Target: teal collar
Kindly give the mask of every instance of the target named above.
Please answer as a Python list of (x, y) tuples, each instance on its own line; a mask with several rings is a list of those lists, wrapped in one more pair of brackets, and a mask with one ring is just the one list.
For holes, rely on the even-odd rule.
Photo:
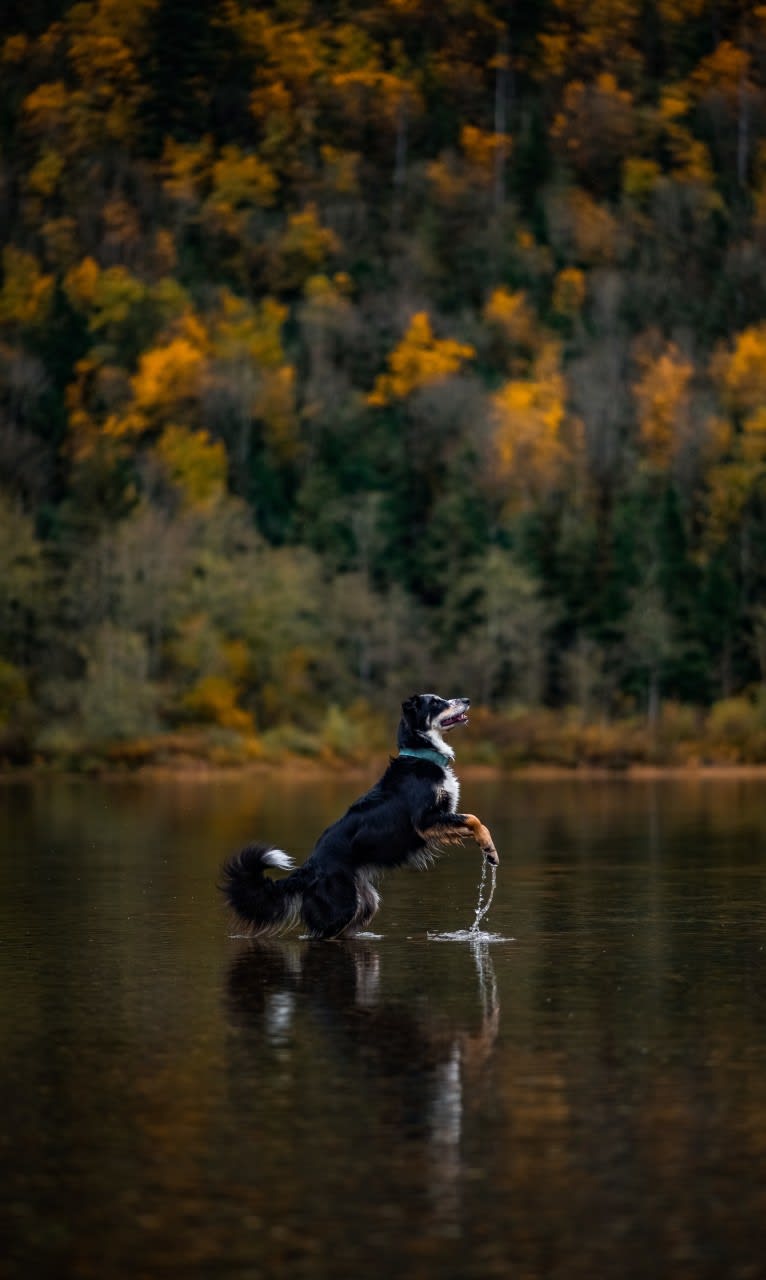
[(403, 748), (399, 750), (399, 757), (405, 756), (418, 758), (427, 760), (441, 767), (448, 767), (453, 762), (451, 757), (434, 749), (428, 748), (413, 748), (411, 749)]

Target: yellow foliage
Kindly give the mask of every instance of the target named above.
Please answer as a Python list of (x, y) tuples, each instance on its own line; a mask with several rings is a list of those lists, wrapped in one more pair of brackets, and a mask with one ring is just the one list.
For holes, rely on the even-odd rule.
[(512, 144), (512, 138), (506, 134), (482, 130), (472, 125), (463, 125), (460, 135), (460, 155), (449, 149), (427, 165), (427, 175), (439, 202), (445, 205), (455, 204), (465, 198), (474, 199), (477, 188), (490, 188), (494, 180), (498, 158), (502, 160), (506, 157)]
[(163, 185), (166, 192), (180, 203), (192, 204), (199, 198), (201, 186), (210, 168), (212, 153), (212, 142), (209, 136), (205, 136), (197, 144), (186, 144), (180, 143), (171, 138), (166, 138), (162, 161), (162, 169), (165, 175)]
[(737, 414), (747, 414), (759, 410), (766, 402), (766, 322), (746, 329), (737, 336), (733, 350), (729, 352), (721, 349), (715, 354), (712, 364), (713, 377), (719, 386), (724, 403), (729, 410)]
[(538, 36), (538, 42), (541, 54), (541, 64), (546, 77), (554, 79), (562, 79), (566, 73), (570, 43), (567, 35), (558, 32), (543, 33)]
[(329, 144), (321, 146), (321, 153), (325, 175), (325, 180), (330, 188), (339, 195), (355, 196), (359, 194), (359, 184), (358, 171), (360, 156), (358, 152), (341, 150)]
[(279, 283), (285, 287), (297, 287), (303, 284), (306, 278), (320, 268), (328, 257), (338, 252), (340, 247), (337, 237), (330, 229), (322, 226), (314, 205), (310, 205), (299, 212), (289, 216), (287, 225), (280, 239), (278, 247), (278, 269)]
[(654, 161), (640, 157), (627, 157), (623, 163), (622, 180), (622, 190), (629, 199), (641, 201), (647, 198), (654, 190), (661, 175), (660, 166)]
[(506, 154), (511, 140), (507, 135), (485, 131), (471, 125), (464, 125), (461, 130), (460, 139), (461, 148), (466, 158), (473, 168), (487, 180), (492, 180), (498, 152)]
[(661, 121), (666, 125), (671, 125), (687, 114), (690, 107), (688, 93), (681, 85), (675, 84), (663, 88), (660, 95), (659, 114)]
[(206, 365), (206, 355), (197, 343), (182, 335), (174, 338), (165, 345), (150, 349), (141, 355), (137, 372), (131, 380), (136, 409), (144, 412), (167, 411), (199, 394)]
[(750, 67), (750, 58), (748, 53), (726, 40), (722, 40), (708, 57), (704, 58), (695, 71), (691, 79), (691, 85), (694, 92), (701, 97), (714, 93), (722, 97), (730, 108), (738, 106), (743, 83), (747, 80)]
[(36, 194), (45, 197), (49, 197), (55, 192), (64, 168), (64, 160), (60, 153), (52, 147), (46, 147), (37, 162), (30, 171), (27, 179), (29, 188)]
[(706, 4), (706, 0), (657, 0), (657, 9), (660, 19), (664, 22), (678, 25), (698, 17)]
[(251, 733), (254, 729), (252, 715), (237, 706), (238, 689), (227, 676), (210, 674), (201, 677), (193, 687), (183, 696), (182, 703), (185, 710), (195, 718), (243, 733)]
[(261, 368), (279, 369), (286, 361), (282, 340), (282, 330), (288, 314), (288, 309), (268, 296), (256, 308), (227, 289), (222, 289), (219, 296), (219, 309), (213, 322), (212, 333), (213, 348), (217, 357), (224, 359), (235, 359), (245, 356)]
[(584, 273), (576, 267), (568, 267), (560, 271), (555, 278), (552, 303), (554, 311), (558, 314), (565, 317), (573, 317), (579, 314), (585, 301), (586, 291), (586, 282)]
[(60, 271), (64, 271), (76, 260), (79, 251), (77, 225), (73, 217), (66, 215), (55, 218), (47, 218), (40, 224), (40, 233), (44, 241), (47, 260)]
[(48, 315), (53, 295), (55, 282), (53, 275), (43, 273), (34, 256), (7, 244), (2, 253), (3, 275), (3, 286), (0, 292), (0, 323), (22, 327), (33, 327), (44, 323)]
[(240, 679), (244, 677), (250, 667), (250, 656), (246, 643), (240, 639), (231, 639), (222, 642), (221, 647), (222, 658), (227, 670), (233, 678)]
[(244, 44), (262, 67), (268, 67), (274, 81), (285, 82), (300, 97), (313, 98), (317, 81), (327, 56), (323, 46), (324, 29), (308, 23), (301, 23), (289, 20), (279, 21), (262, 6), (245, 5), (239, 12), (234, 5), (229, 5), (233, 21)]
[(514, 345), (531, 348), (537, 340), (537, 326), (536, 317), (528, 302), (526, 293), (522, 291), (512, 292), (501, 286), (494, 290), (484, 308), (484, 320), (502, 333), (506, 340)]
[(722, 539), (741, 519), (744, 509), (752, 494), (763, 487), (766, 476), (766, 323), (744, 329), (737, 337), (732, 350), (719, 349), (712, 360), (712, 374), (725, 409), (731, 417), (718, 422), (710, 452), (717, 461), (708, 472), (709, 498), (708, 538), (714, 543)]
[(440, 158), (429, 162), (426, 167), (427, 176), (434, 190), (436, 197), (440, 203), (447, 205), (454, 203), (466, 192), (467, 184), (465, 175), (457, 170), (453, 157), (448, 154)]
[(100, 277), (100, 268), (94, 259), (88, 256), (66, 273), (64, 280), (64, 289), (72, 305), (79, 309), (86, 309), (94, 304), (98, 282)]
[(87, 86), (89, 93), (106, 103), (118, 91), (122, 95), (135, 90), (139, 79), (137, 69), (130, 48), (115, 35), (89, 30), (72, 37), (69, 42), (69, 57), (82, 84)]
[(666, 88), (661, 95), (657, 116), (660, 127), (665, 134), (674, 163), (673, 177), (678, 181), (709, 189), (708, 204), (711, 209), (722, 202), (714, 189), (714, 172), (709, 150), (705, 143), (694, 137), (688, 128), (678, 122), (690, 112), (691, 102), (688, 88), (681, 85), (673, 85)]
[(104, 420), (101, 428), (102, 436), (116, 440), (120, 440), (136, 438), (144, 434), (150, 426), (148, 419), (144, 413), (130, 406), (127, 410), (109, 413)]
[(225, 447), (221, 441), (212, 441), (205, 430), (191, 431), (179, 426), (171, 425), (165, 428), (156, 444), (155, 451), (173, 482), (183, 496), (184, 505), (189, 508), (202, 509), (212, 507), (225, 492), (228, 466)]
[(267, 84), (258, 86), (250, 96), (250, 109), (263, 132), (263, 140), (259, 150), (274, 157), (275, 162), (284, 158), (284, 153), (291, 139), (296, 123), (296, 114), (291, 93), (285, 84), (280, 80), (272, 80)]
[(438, 339), (433, 335), (428, 314), (423, 311), (415, 314), (404, 337), (388, 358), (388, 373), (380, 375), (367, 399), (370, 405), (383, 406), (394, 400), (403, 399), (419, 388), (439, 382), (457, 372), (465, 361), (471, 359), (476, 354), (472, 346), (450, 339)]
[(351, 291), (352, 281), (346, 272), (337, 272), (331, 279), (326, 275), (322, 273), (309, 277), (304, 287), (304, 295), (308, 301), (319, 303), (332, 308), (340, 301), (344, 301), (347, 294)]
[[(125, 325), (135, 313), (136, 309), (147, 299), (148, 287), (123, 266), (114, 266), (102, 271), (93, 258), (87, 257), (66, 273), (63, 283), (65, 291), (72, 305), (77, 309), (87, 314), (89, 330), (93, 333), (108, 333)], [(165, 300), (165, 287), (161, 284), (157, 292), (161, 305)]]
[(398, 127), (403, 114), (408, 115), (419, 110), (421, 106), (419, 95), (412, 81), (403, 76), (387, 71), (380, 66), (378, 58), (371, 51), (367, 54), (365, 65), (353, 65), (335, 73), (332, 78), (333, 86), (339, 93), (348, 112), (358, 119), (363, 119), (366, 115), (378, 121), (384, 120), (390, 129)]
[(76, 363), (75, 369), (76, 379), (67, 387), (66, 394), (68, 428), (67, 451), (75, 461), (82, 461), (95, 455), (107, 442), (109, 454), (113, 457), (121, 450), (113, 448), (114, 443), (138, 437), (148, 429), (148, 420), (129, 405), (129, 382), (125, 371), (113, 365), (103, 365), (93, 358), (85, 358)]
[(637, 404), (640, 439), (651, 462), (662, 468), (666, 468), (680, 442), (684, 415), (688, 405), (688, 387), (693, 374), (693, 364), (683, 356), (675, 344), (670, 343), (657, 359), (646, 358), (643, 362), (642, 376), (632, 387)]
[(501, 474), (508, 485), (514, 502), (533, 500), (554, 488), (559, 482), (566, 452), (562, 438), (562, 430), (565, 419), (565, 383), (559, 368), (558, 351), (554, 344), (548, 344), (535, 362), (534, 378), (509, 380), (492, 398), (492, 411), (495, 451)]
[(206, 203), (206, 209), (224, 222), (231, 221), (230, 215), (244, 206), (268, 207), (274, 204), (278, 183), (273, 171), (254, 154), (242, 152), (238, 147), (231, 145), (223, 148), (220, 157), (212, 166), (213, 190)]
[(29, 54), (29, 41), (23, 33), (7, 37), (0, 49), (0, 61), (5, 64), (10, 65), (23, 63)]
[(22, 110), (26, 118), (27, 125), (36, 132), (47, 133), (64, 122), (66, 110), (69, 103), (69, 91), (62, 81), (42, 83), (26, 97), (22, 105)]
[(761, 464), (766, 463), (766, 404), (757, 409), (744, 420), (741, 446), (744, 460), (752, 464)]
[(294, 457), (299, 447), (297, 430), (298, 422), (295, 407), (295, 370), (287, 361), (282, 342), (282, 331), (288, 312), (286, 307), (267, 297), (255, 308), (226, 289), (220, 293), (218, 312), (213, 321), (211, 333), (213, 353), (218, 363), (212, 370), (213, 378), (224, 383), (233, 376), (239, 385), (249, 387), (247, 411), (262, 422), (269, 446), (284, 460)]
[(311, 359), (320, 363), (330, 359), (327, 343), (332, 343), (343, 333), (352, 319), (353, 314), (348, 295), (352, 287), (350, 279), (345, 273), (337, 273), (332, 279), (321, 273), (309, 278), (304, 287), (305, 302), (300, 310), (300, 320), (311, 346)]
[(747, 463), (740, 461), (730, 461), (712, 468), (708, 474), (708, 517), (707, 540), (714, 545), (724, 539), (732, 528), (738, 524), (753, 488), (753, 468)]
[(96, 283), (93, 302), (94, 310), (89, 319), (89, 328), (96, 333), (109, 330), (114, 326), (124, 325), (131, 315), (135, 307), (144, 301), (147, 291), (145, 286), (123, 266), (113, 266), (101, 272)]
[(677, 165), (676, 176), (686, 182), (711, 188), (710, 206), (720, 205), (721, 201), (717, 193), (712, 190), (715, 178), (709, 148), (702, 142), (689, 136), (679, 137), (674, 149)]

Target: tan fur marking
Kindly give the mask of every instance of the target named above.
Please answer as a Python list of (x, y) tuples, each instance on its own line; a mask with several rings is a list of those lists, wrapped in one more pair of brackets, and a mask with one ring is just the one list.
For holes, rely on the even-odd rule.
[(475, 815), (469, 814), (463, 815), (463, 817), (466, 823), (470, 828), (476, 842), (484, 852), (494, 851), (494, 844), (489, 830), (480, 821)]
[(499, 858), (489, 830), (474, 814), (460, 814), (462, 821), (460, 825), (450, 824), (436, 824), (426, 830), (419, 830), (419, 834), (428, 842), (437, 841), (441, 843), (461, 843), (467, 839), (473, 839), (490, 862), (498, 864)]
[(471, 832), (468, 828), (445, 824), (443, 825), (438, 824), (423, 830), (418, 829), (418, 834), (429, 843), (435, 841), (448, 844), (460, 844), (466, 839), (471, 837)]

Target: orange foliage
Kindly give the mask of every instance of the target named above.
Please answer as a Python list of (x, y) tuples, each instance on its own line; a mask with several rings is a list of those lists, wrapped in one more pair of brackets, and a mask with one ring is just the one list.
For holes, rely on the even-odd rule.
[(131, 380), (135, 406), (140, 413), (155, 413), (162, 415), (199, 395), (207, 361), (207, 336), (200, 322), (191, 315), (186, 318), (181, 332), (163, 345), (142, 352), (137, 372)]
[(559, 484), (566, 452), (562, 434), (565, 418), (565, 383), (559, 367), (558, 350), (554, 344), (546, 344), (536, 361), (533, 378), (509, 380), (492, 398), (495, 452), (501, 475), (509, 488), (512, 505), (523, 505), (544, 495)]
[(427, 312), (418, 312), (413, 316), (406, 334), (388, 358), (388, 372), (378, 376), (373, 390), (367, 398), (369, 404), (377, 407), (405, 398), (419, 388), (439, 382), (457, 372), (463, 364), (475, 355), (474, 347), (451, 339), (437, 339), (433, 333)]

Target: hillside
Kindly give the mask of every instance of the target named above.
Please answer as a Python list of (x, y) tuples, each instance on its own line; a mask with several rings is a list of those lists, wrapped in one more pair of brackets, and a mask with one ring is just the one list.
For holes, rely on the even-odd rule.
[[(565, 757), (575, 763), (595, 733), (595, 755), (651, 757), (666, 724), (661, 757), (766, 758), (766, 7), (730, 0), (551, 0), (535, 5), (457, 0), (360, 3), (119, 0), (11, 2), (0, 47), (0, 756), (9, 762), (211, 754), (224, 761), (319, 749), (342, 756), (383, 744), (378, 717), (419, 685), (472, 694), (501, 759), (526, 753), (506, 745), (507, 717), (523, 718), (532, 757), (549, 758), (546, 735), (573, 726)], [(599, 745), (623, 721), (630, 732), (603, 750)]]

